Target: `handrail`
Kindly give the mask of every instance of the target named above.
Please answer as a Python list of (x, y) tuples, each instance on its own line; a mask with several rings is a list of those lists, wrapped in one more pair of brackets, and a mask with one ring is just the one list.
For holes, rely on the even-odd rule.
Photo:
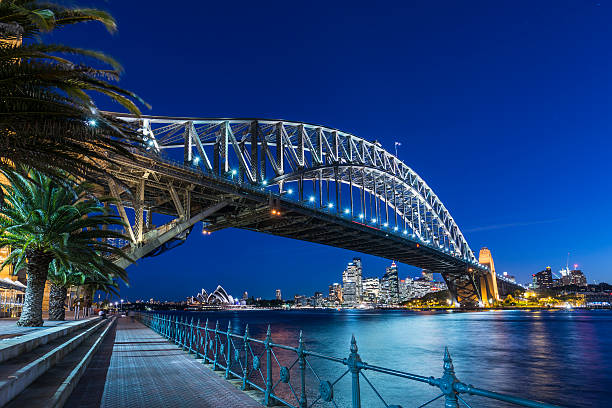
[[(211, 364), (213, 370), (222, 370), (226, 379), (234, 378), (241, 380), (241, 389), (255, 388), (263, 393), (262, 405), (270, 406), (277, 402), (291, 408), (309, 408), (320, 402), (328, 402), (335, 405), (334, 385), (347, 374), (351, 376), (352, 408), (361, 408), (361, 391), (360, 378), (364, 379), (384, 405), (389, 408), (401, 408), (401, 405), (388, 405), (380, 393), (365, 375), (366, 370), (428, 384), (439, 389), (440, 394), (418, 407), (425, 407), (444, 396), (445, 408), (471, 407), (463, 398), (463, 394), (474, 395), (525, 407), (538, 408), (559, 408), (559, 406), (478, 388), (460, 381), (455, 374), (454, 367), (448, 348), (445, 349), (443, 361), (443, 374), (440, 378), (423, 376), (369, 364), (361, 360), (355, 338), (352, 335), (349, 358), (340, 358), (306, 350), (301, 331), (299, 337), (297, 348), (272, 342), (271, 329), (269, 325), (264, 340), (250, 337), (247, 324), (244, 335), (232, 333), (230, 321), (226, 331), (220, 330), (218, 320), (213, 328), (209, 327), (208, 318), (202, 327), (199, 320), (194, 324), (193, 318), (182, 317), (158, 313), (138, 313), (137, 318), (144, 324), (198, 358), (202, 358), (202, 362)], [(342, 374), (333, 382), (321, 380), (308, 360), (309, 356), (341, 364), (346, 367)], [(310, 371), (319, 382), (318, 397), (312, 401), (307, 400), (306, 376)], [(283, 350), (295, 353), (295, 360), (288, 366), (283, 366), (276, 356), (275, 350)], [(295, 390), (290, 381), (291, 371), (294, 367), (299, 371), (299, 389)], [(282, 383), (287, 385), (292, 402), (275, 390)], [(253, 348), (252, 344), (263, 346), (263, 351), (259, 352)], [(277, 368), (278, 379), (273, 377), (273, 367)], [(261, 385), (256, 383), (256, 379), (261, 379)]]

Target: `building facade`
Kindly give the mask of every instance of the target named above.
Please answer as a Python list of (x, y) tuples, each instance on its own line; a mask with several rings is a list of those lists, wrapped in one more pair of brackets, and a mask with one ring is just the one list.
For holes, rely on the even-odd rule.
[(396, 263), (392, 262), (391, 266), (387, 267), (384, 275), (381, 280), (380, 289), (380, 299), (382, 303), (391, 305), (395, 304), (399, 304), (400, 299), (399, 288), (398, 269)]
[(373, 278), (369, 278), (363, 279), (362, 283), (363, 291), (363, 301), (367, 303), (373, 304), (377, 303), (380, 295), (380, 279), (375, 277)]
[(553, 286), (553, 282), (552, 273), (551, 267), (546, 267), (546, 269), (537, 273), (532, 275), (533, 277), (533, 283), (536, 289), (549, 289)]
[[(346, 268), (343, 273), (343, 285), (345, 288), (347, 283), (351, 282), (355, 283), (355, 297), (354, 301), (351, 297), (351, 301), (355, 303), (360, 303), (362, 300), (363, 291), (362, 274), (362, 263), (360, 258), (353, 258), (353, 262), (349, 262)], [(345, 292), (345, 301), (349, 302), (346, 298), (346, 289)]]

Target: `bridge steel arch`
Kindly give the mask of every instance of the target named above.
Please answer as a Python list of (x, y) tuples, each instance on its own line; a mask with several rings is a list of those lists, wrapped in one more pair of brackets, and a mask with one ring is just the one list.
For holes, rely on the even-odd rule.
[[(173, 240), (186, 238), (195, 223), (203, 221), (205, 234), (230, 226), (340, 247), (380, 256), (441, 273), (456, 301), (462, 304), (487, 303), (487, 296), (481, 292), (481, 284), (492, 271), (479, 263), (450, 213), (436, 194), (417, 173), (379, 144), (339, 130), (306, 123), (257, 119), (214, 119), (143, 117), (115, 114), (143, 132), (148, 145), (148, 153), (138, 155), (134, 161), (117, 158), (117, 164), (108, 169), (120, 182), (108, 181), (108, 191), (118, 199), (118, 212), (131, 225), (128, 229), (132, 257), (136, 259), (154, 253)], [(151, 212), (177, 217), (171, 222), (158, 228), (151, 226)], [(128, 216), (124, 208), (133, 208), (133, 221)]]

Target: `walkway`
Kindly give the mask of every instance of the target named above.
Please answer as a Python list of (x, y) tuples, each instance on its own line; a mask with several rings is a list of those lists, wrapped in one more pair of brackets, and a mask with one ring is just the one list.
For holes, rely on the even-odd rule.
[(108, 343), (102, 346), (65, 407), (93, 408), (98, 406), (103, 408), (136, 407), (148, 408), (163, 407), (211, 407), (261, 408), (260, 404), (209, 369), (153, 331), (140, 323), (126, 317), (118, 319), (116, 334), (112, 345), (112, 335), (107, 338)]

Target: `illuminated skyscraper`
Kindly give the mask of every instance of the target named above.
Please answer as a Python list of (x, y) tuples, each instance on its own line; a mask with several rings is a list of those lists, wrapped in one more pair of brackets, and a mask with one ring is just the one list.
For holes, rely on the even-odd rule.
[(344, 300), (348, 302), (352, 302), (353, 301), (357, 303), (361, 302), (363, 297), (362, 267), (361, 258), (354, 258), (352, 262), (349, 263), (343, 273), (343, 285), (346, 289), (346, 284), (350, 282), (355, 283), (355, 299), (348, 300), (346, 297), (347, 292), (344, 290), (345, 299)]
[(282, 300), (282, 298), (281, 289), (276, 289), (276, 300)]
[(387, 267), (384, 275), (381, 281), (380, 297), (382, 302), (388, 304), (398, 304), (400, 300), (399, 287), (398, 273), (398, 269), (396, 263), (392, 262), (391, 266)]

